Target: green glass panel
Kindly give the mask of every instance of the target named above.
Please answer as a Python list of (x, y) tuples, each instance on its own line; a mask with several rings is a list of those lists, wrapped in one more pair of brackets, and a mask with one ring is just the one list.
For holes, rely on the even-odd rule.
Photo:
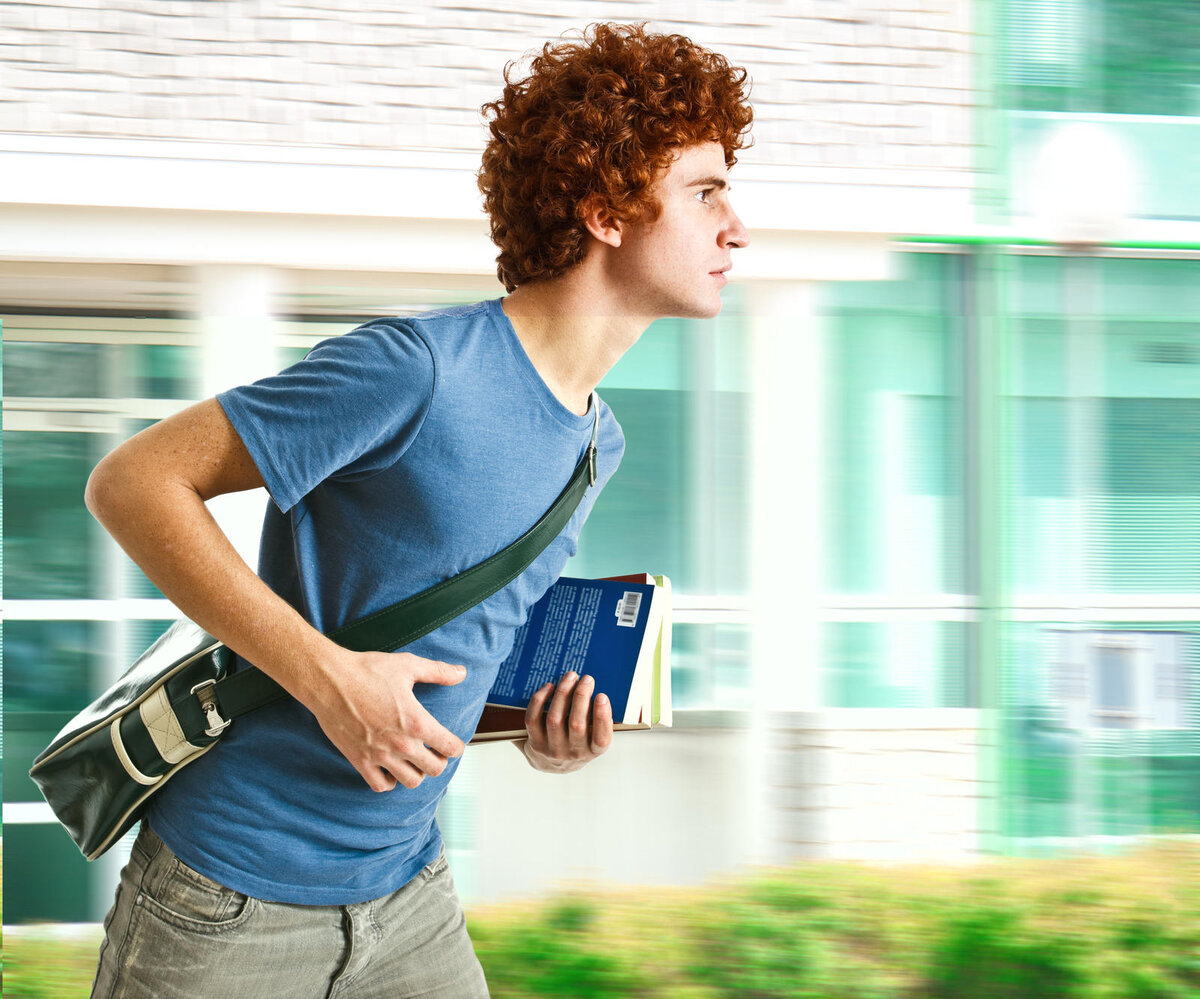
[(1014, 400), (1014, 415), (1017, 435), (1022, 444), (1021, 460), (1016, 472), (1018, 491), (1022, 497), (1064, 497), (1070, 495), (1068, 414), (1065, 400), (1059, 398), (1027, 397)]
[(34, 433), (5, 430), (3, 483), (7, 501), (4, 525), (4, 592), (10, 599), (103, 597), (103, 574), (95, 546), (97, 530), (83, 503), (84, 486), (94, 464), (103, 454), (110, 439), (102, 435), (75, 433)]
[(48, 824), (22, 825), (9, 824), (4, 829), (4, 919), (5, 925), (35, 922), (80, 923), (95, 919), (92, 892), (92, 870), (75, 845), (60, 827)]
[(79, 621), (33, 621), (9, 620), (5, 627), (5, 669), (3, 681), (6, 708), (10, 711), (78, 711), (95, 696), (93, 675), (101, 672), (99, 666), (104, 651), (110, 643), (109, 630), (114, 626), (101, 622)]
[(752, 691), (751, 646), (753, 637), (750, 628), (742, 625), (722, 624), (676, 624), (673, 629), (672, 654), (672, 697), (674, 709), (697, 709), (744, 710), (750, 708)]
[(102, 398), (108, 394), (105, 356), (113, 348), (102, 344), (5, 342), (3, 346), (3, 384), (5, 397)]
[(4, 343), (4, 396), (47, 398), (113, 398), (190, 399), (196, 397), (199, 387), (200, 350), (194, 347), (166, 344), (116, 344), (11, 341)]
[(276, 365), (280, 371), (304, 359), (311, 350), (309, 347), (277, 347), (275, 351), (275, 357)]
[(749, 586), (750, 456), (750, 369), (742, 319), (737, 316), (705, 322), (677, 320), (655, 322), (608, 374), (598, 388), (625, 431), (626, 450), (620, 467), (601, 495), (580, 538), (578, 554), (566, 568), (568, 575), (597, 576), (644, 570), (668, 575), (679, 593), (744, 594)]
[(686, 397), (678, 391), (611, 389), (603, 393), (625, 431), (626, 449), (619, 469), (600, 495), (580, 536), (578, 554), (567, 564), (566, 574), (587, 577), (642, 571), (665, 572), (676, 586), (684, 586), (689, 571), (688, 518), (685, 505), (684, 432)]
[[(4, 431), (4, 488), (8, 499), (3, 535), (5, 595), (17, 599), (60, 599), (136, 597), (161, 598), (161, 594), (130, 559), (111, 543), (103, 530), (86, 509), (83, 498), (87, 479), (96, 463), (119, 442), (117, 438), (105, 434)], [(120, 592), (114, 590), (109, 568), (111, 558), (119, 564)], [(129, 421), (123, 436), (130, 436), (153, 421)]]
[(954, 255), (906, 253), (897, 257), (898, 279), (884, 282), (844, 282), (822, 290), (827, 333), (827, 456), (825, 505), (829, 527), (828, 588), (841, 593), (961, 592), (965, 584), (963, 465), (962, 331), (955, 304), (959, 299), (960, 263)]
[[(587, 577), (637, 571), (664, 572), (680, 592), (744, 594), (749, 584), (749, 395), (713, 391), (698, 401), (694, 393), (640, 389), (606, 389), (603, 395), (625, 430), (626, 450), (618, 471), (601, 494), (580, 537), (578, 553), (565, 570), (569, 574)], [(708, 416), (702, 428), (692, 416), (702, 404)]]
[(1014, 483), (1011, 514), (1013, 580), (1019, 592), (1195, 592), (1200, 589), (1200, 344), (1194, 334), (1200, 314), (1200, 262), (1171, 260), (1014, 258), (1013, 309), (1014, 397), (1010, 400)]
[(136, 398), (173, 399), (193, 399), (198, 397), (200, 389), (201, 352), (199, 348), (170, 345), (130, 345), (134, 363), (129, 369), (129, 379), (124, 388), (125, 396)]
[(1188, 116), (1200, 115), (1200, 7), (1191, 0), (1005, 0), (1002, 17), (1004, 58), (1001, 102), (1008, 107), (1045, 111), (1103, 112), (1118, 114)]
[(689, 383), (687, 368), (687, 350), (692, 334), (689, 323), (683, 320), (665, 319), (652, 324), (633, 347), (623, 355), (604, 377), (598, 390), (606, 400), (612, 389), (680, 390), (697, 387)]
[(1200, 592), (1200, 399), (1107, 399), (1105, 409), (1105, 493), (1094, 512), (1104, 529), (1108, 552), (1099, 572), (1104, 588), (1111, 592)]
[(913, 708), (970, 707), (969, 663), (967, 653), (968, 625), (960, 622), (932, 621), (897, 621), (889, 622), (829, 622), (822, 628), (822, 704), (829, 707)]

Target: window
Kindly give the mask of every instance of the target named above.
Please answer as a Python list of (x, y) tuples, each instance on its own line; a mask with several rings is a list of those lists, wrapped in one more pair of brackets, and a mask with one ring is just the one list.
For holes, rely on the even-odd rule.
[(1111, 630), (1087, 630), (1079, 631), (1055, 631), (1060, 651), (1055, 670), (1054, 698), (1064, 714), (1066, 727), (1078, 730), (1154, 730), (1186, 728), (1190, 701), (1186, 672), (1186, 642), (1191, 636), (1179, 633)]
[(1003, 11), (1005, 105), (1014, 109), (1175, 116), (1200, 116), (1200, 6), (1192, 0), (1008, 0)]
[(839, 283), (822, 289), (826, 319), (826, 417), (829, 465), (823, 474), (828, 545), (826, 559), (826, 621), (823, 627), (822, 702), (831, 707), (971, 707), (978, 701), (970, 676), (970, 623), (976, 614), (970, 587), (967, 543), (966, 442), (966, 327), (961, 310), (965, 260), (957, 253), (922, 252), (899, 255), (896, 281)]

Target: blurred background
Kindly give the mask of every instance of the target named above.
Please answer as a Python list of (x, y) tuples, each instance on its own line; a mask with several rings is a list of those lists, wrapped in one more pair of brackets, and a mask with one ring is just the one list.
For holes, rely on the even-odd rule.
[[(33, 756), (178, 614), (85, 513), (81, 492), (92, 465), (125, 437), (197, 399), (277, 369), (367, 318), (501, 295), (474, 178), (485, 133), (478, 107), (498, 94), (504, 64), (594, 20), (645, 20), (719, 50), (752, 75), (756, 138), (733, 172), (733, 199), (753, 238), (738, 254), (721, 318), (656, 323), (600, 386), (629, 440), (624, 465), (595, 508), (569, 575), (664, 571), (675, 581), (675, 728), (620, 737), (604, 760), (567, 779), (535, 774), (505, 745), (471, 748), (439, 815), (460, 890), (468, 904), (510, 900), (577, 877), (636, 884), (691, 884), (753, 864), (804, 858), (965, 862), (980, 857), (1116, 849), (1154, 837), (1200, 834), (1200, 185), (1200, 8), (1190, 0), (613, 0), (386, 3), (375, 0), (80, 0), (0, 5), (0, 309), (4, 340), (4, 922), (100, 920), (129, 843), (86, 865), (26, 777)], [(217, 515), (252, 562), (265, 494), (220, 500)]]

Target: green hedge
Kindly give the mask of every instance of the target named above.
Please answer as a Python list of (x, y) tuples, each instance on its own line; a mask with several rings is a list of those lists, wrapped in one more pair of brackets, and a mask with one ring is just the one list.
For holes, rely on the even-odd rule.
[[(1123, 855), (1037, 860), (997, 860), (964, 866), (874, 866), (848, 863), (800, 863), (785, 869), (763, 870), (698, 889), (581, 890), (536, 902), (474, 908), (467, 917), (494, 998), (543, 996), (690, 999), (803, 997), (807, 999), (1200, 999), (1200, 845), (1172, 840)], [(4, 996), (57, 998), (87, 995), (96, 941), (53, 942), (26, 931), (8, 939)]]

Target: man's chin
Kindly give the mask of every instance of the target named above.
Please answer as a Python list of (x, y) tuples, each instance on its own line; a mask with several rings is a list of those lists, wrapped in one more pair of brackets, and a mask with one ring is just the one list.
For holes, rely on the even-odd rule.
[(693, 319), (709, 319), (714, 318), (720, 314), (723, 304), (719, 297), (709, 303), (697, 303), (681, 304), (671, 314), (672, 318)]

